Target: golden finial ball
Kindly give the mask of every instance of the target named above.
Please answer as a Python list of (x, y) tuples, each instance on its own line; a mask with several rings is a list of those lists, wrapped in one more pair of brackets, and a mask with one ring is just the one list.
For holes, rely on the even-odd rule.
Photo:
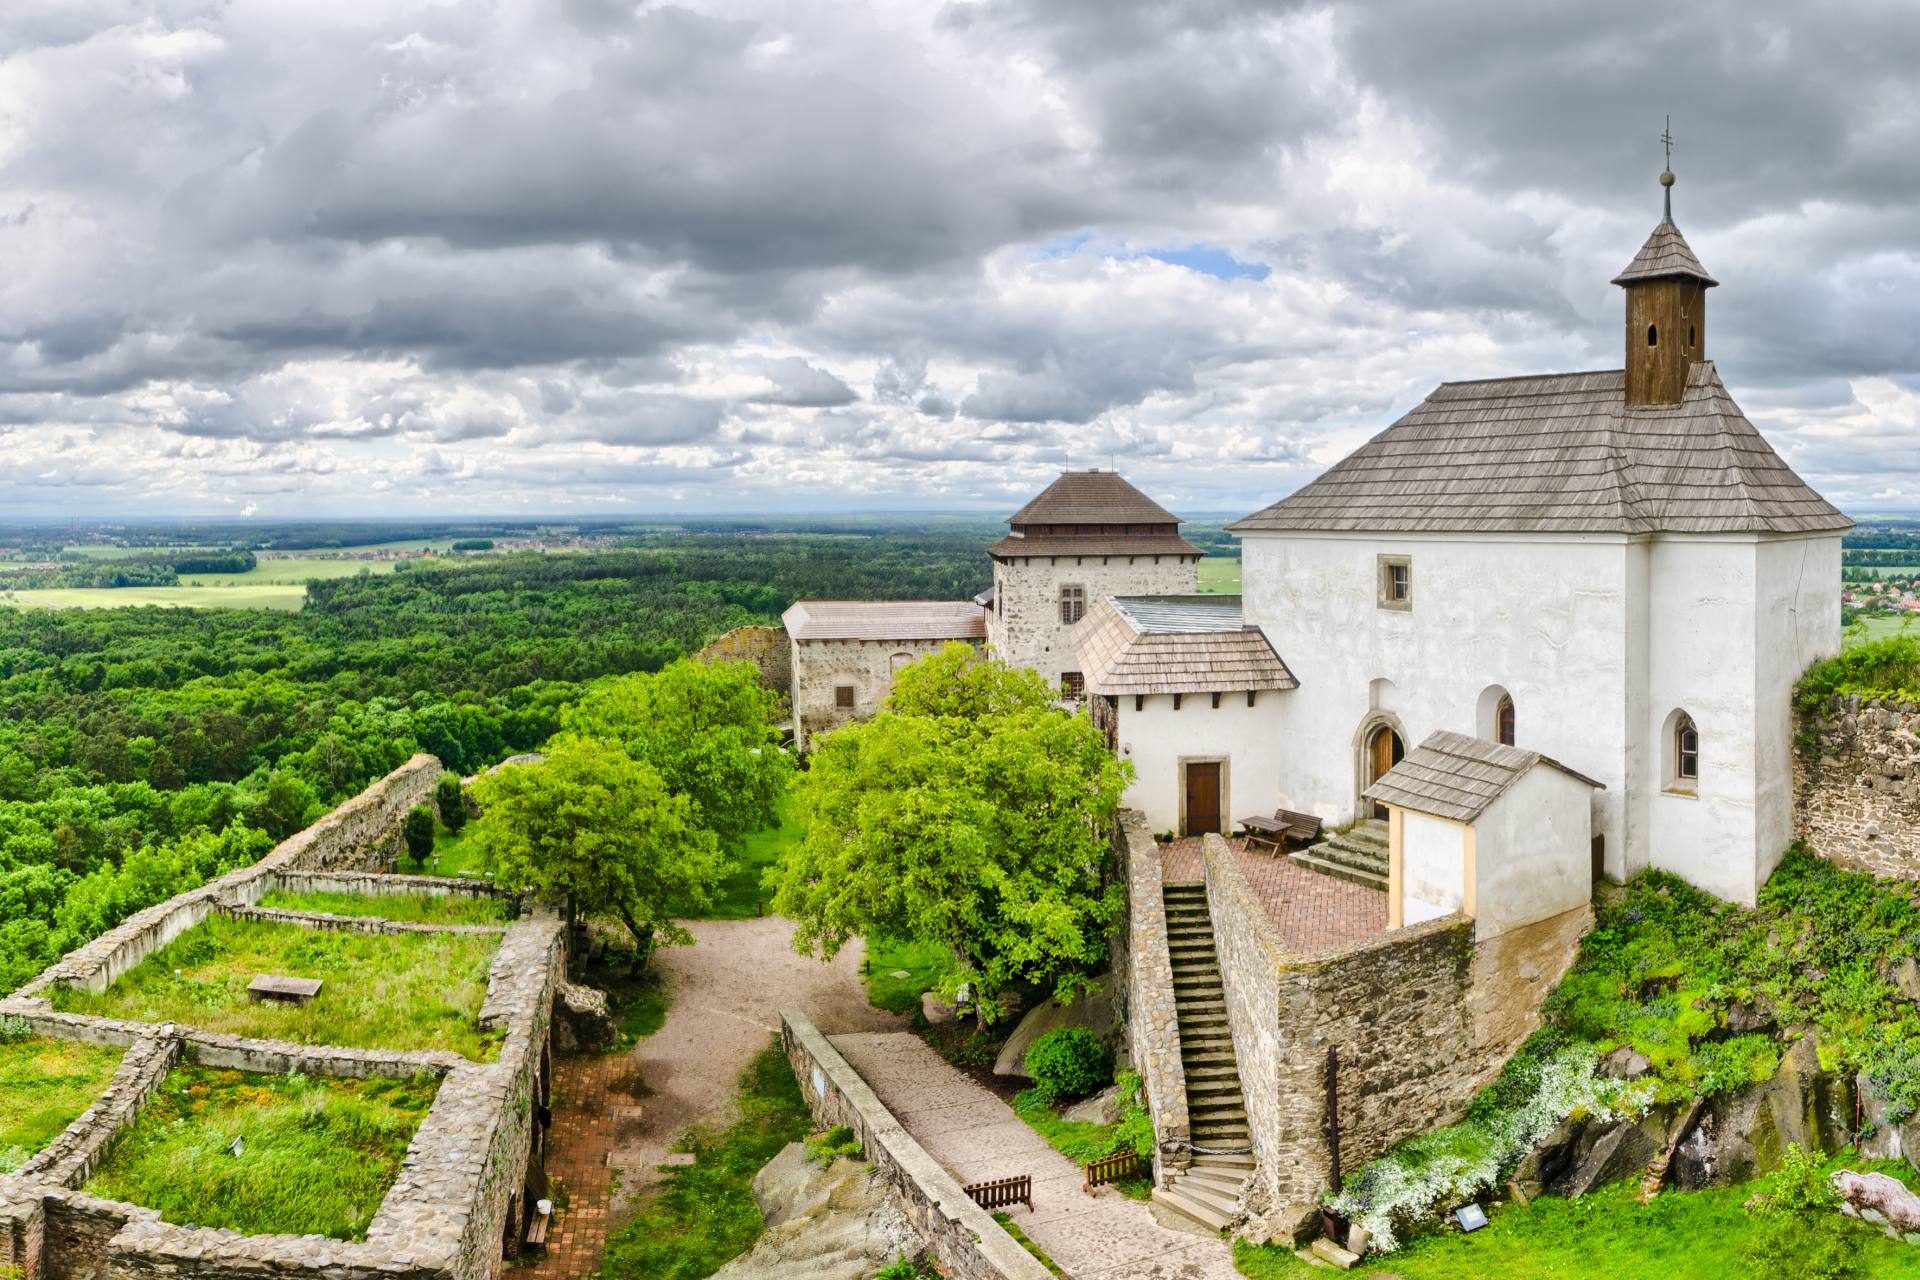
[(1663, 172), (1660, 176), (1659, 181), (1663, 187), (1671, 187), (1675, 181), (1675, 175), (1669, 170)]

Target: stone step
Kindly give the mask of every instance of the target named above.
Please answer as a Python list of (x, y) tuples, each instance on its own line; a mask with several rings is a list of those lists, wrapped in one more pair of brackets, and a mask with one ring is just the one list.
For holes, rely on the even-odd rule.
[(1192, 1167), (1203, 1168), (1235, 1169), (1249, 1172), (1254, 1168), (1256, 1161), (1252, 1154), (1236, 1155), (1205, 1155), (1195, 1154), (1192, 1158)]
[(1237, 1199), (1246, 1182), (1246, 1171), (1238, 1168), (1229, 1169), (1217, 1167), (1194, 1165), (1177, 1176), (1181, 1182), (1209, 1185), (1220, 1189), (1221, 1193)]
[(1336, 864), (1380, 875), (1387, 875), (1389, 871), (1389, 860), (1385, 855), (1376, 856), (1372, 851), (1334, 841), (1315, 846), (1307, 851), (1311, 855)]
[(1189, 1112), (1192, 1124), (1196, 1126), (1217, 1124), (1222, 1125), (1237, 1122), (1244, 1126), (1247, 1119), (1242, 1102), (1235, 1097), (1212, 1102), (1189, 1099)]
[(1233, 1220), (1176, 1189), (1156, 1187), (1152, 1192), (1152, 1200), (1215, 1231), (1225, 1230)]
[(1184, 1175), (1177, 1175), (1172, 1184), (1174, 1190), (1231, 1219), (1238, 1213), (1238, 1197), (1237, 1190), (1230, 1192), (1210, 1181), (1190, 1179)]
[(1173, 978), (1176, 988), (1184, 986), (1191, 987), (1205, 984), (1220, 985), (1221, 979), (1219, 965), (1213, 962), (1176, 966), (1173, 972)]
[(1209, 923), (1200, 925), (1181, 925), (1169, 927), (1169, 950), (1184, 949), (1200, 945), (1213, 946), (1215, 939), (1214, 931)]
[(1309, 852), (1290, 855), (1290, 861), (1296, 865), (1352, 883), (1384, 891), (1388, 888), (1387, 876), (1357, 869), (1323, 859)]
[(1184, 1074), (1189, 1081), (1205, 1081), (1215, 1079), (1229, 1079), (1238, 1080), (1237, 1066), (1226, 1063), (1215, 1065), (1191, 1065), (1186, 1067)]
[(1208, 1034), (1198, 1029), (1182, 1036), (1183, 1061), (1190, 1064), (1203, 1065), (1207, 1063), (1229, 1063), (1235, 1060), (1233, 1044), (1230, 1031), (1223, 1027)]
[(1190, 1110), (1198, 1108), (1204, 1104), (1215, 1105), (1226, 1102), (1236, 1106), (1244, 1106), (1240, 1083), (1236, 1077), (1196, 1082), (1189, 1078), (1188, 1091)]
[(1205, 897), (1206, 893), (1205, 881), (1177, 881), (1163, 884), (1163, 896), (1194, 896)]

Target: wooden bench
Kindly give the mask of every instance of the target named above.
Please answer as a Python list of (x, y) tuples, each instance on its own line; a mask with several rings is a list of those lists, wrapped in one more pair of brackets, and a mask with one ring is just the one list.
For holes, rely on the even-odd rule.
[[(550, 1201), (539, 1201), (528, 1223), (525, 1236), (525, 1243), (533, 1245), (545, 1245), (552, 1216)], [(546, 1206), (544, 1209), (538, 1206)]]
[(247, 988), (248, 996), (255, 1001), (269, 1001), (293, 1004), (303, 1004), (317, 996), (323, 985), (321, 980), (274, 975), (259, 975), (252, 979)]
[(1122, 1151), (1089, 1162), (1084, 1168), (1083, 1192), (1090, 1195), (1097, 1186), (1107, 1185), (1132, 1175), (1137, 1171), (1141, 1163), (1140, 1157), (1134, 1151)]
[(1016, 1177), (1004, 1178), (966, 1185), (962, 1190), (981, 1207), (989, 1211), (1021, 1204), (1032, 1210), (1030, 1174)]
[(1317, 816), (1280, 809), (1271, 817), (1254, 817), (1241, 820), (1240, 825), (1250, 848), (1264, 847), (1277, 856), (1289, 840), (1304, 846), (1319, 839), (1324, 821)]

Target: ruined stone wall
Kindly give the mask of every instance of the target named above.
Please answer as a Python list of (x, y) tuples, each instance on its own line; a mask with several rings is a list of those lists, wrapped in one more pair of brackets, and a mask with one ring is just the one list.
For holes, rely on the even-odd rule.
[(914, 1140), (834, 1046), (798, 1011), (782, 1011), (782, 1042), (801, 1089), (816, 1120), (824, 1126), (844, 1125), (855, 1133), (877, 1176), (885, 1180), (891, 1198), (930, 1246), (948, 1280), (1049, 1280), (1049, 1271), (967, 1196), (959, 1183)]
[(316, 871), (325, 870), (387, 870), (394, 866), (403, 843), (401, 829), (407, 812), (416, 805), (429, 803), (443, 767), (437, 758), (422, 752), (301, 832), (280, 843), (259, 866), (276, 869)]
[(761, 685), (785, 698), (790, 696), (792, 684), (791, 643), (783, 626), (743, 626), (730, 631), (705, 646), (694, 655), (695, 660), (708, 663), (738, 661), (750, 661), (759, 672)]
[(1158, 850), (1140, 813), (1123, 809), (1116, 824), (1113, 845), (1118, 874), (1127, 888), (1127, 929), (1110, 943), (1110, 972), (1115, 1008), (1121, 1012), (1133, 1068), (1141, 1075), (1156, 1136), (1154, 1175), (1158, 1183), (1188, 1164), (1186, 1145), (1191, 1134), (1175, 1002)]
[(1248, 1201), (1280, 1222), (1317, 1200), (1330, 1187), (1332, 1156), (1327, 1130), (1328, 1051), (1337, 1053), (1340, 1159), (1343, 1170), (1354, 1170), (1402, 1139), (1447, 1123), (1480, 1086), (1488, 1070), (1486, 1055), (1475, 1047), (1469, 1013), (1474, 949), (1472, 920), (1456, 914), (1311, 957), (1289, 954), (1223, 840), (1206, 838), (1208, 898), (1258, 1167)]
[[(892, 686), (893, 673), (900, 664), (937, 652), (952, 640), (907, 641), (829, 640), (794, 642), (792, 698), (797, 740), (804, 750), (808, 736), (877, 714)], [(835, 689), (844, 685), (854, 688), (854, 706), (845, 709), (837, 705)]]
[(1815, 735), (1815, 749), (1794, 751), (1794, 833), (1815, 853), (1842, 866), (1886, 878), (1920, 879), (1920, 707), (1890, 702), (1870, 702), (1851, 696), (1832, 699), (1801, 726)]

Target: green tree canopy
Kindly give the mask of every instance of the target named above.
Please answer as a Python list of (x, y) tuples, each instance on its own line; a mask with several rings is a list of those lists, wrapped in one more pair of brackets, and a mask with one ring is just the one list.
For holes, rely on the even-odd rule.
[(778, 699), (759, 683), (758, 672), (750, 662), (705, 664), (681, 659), (652, 674), (614, 678), (595, 683), (581, 700), (561, 714), (562, 734), (613, 743), (634, 759), (652, 766), (670, 791), (690, 798), (698, 820), (729, 844), (777, 823), (776, 804), (789, 785), (792, 766), (771, 723)]
[[(798, 792), (809, 834), (772, 876), (775, 910), (796, 920), (795, 948), (831, 956), (853, 935), (936, 942), (951, 949), (959, 963), (946, 989), (974, 983), (984, 1021), (996, 1016), (1005, 992), (1017, 982), (1037, 984), (1066, 1000), (1105, 959), (1105, 939), (1122, 908), (1120, 886), (1103, 881), (1108, 831), (1131, 771), (1107, 751), (1102, 736), (1089, 720), (1049, 704), (972, 717), (887, 713), (821, 736)], [(937, 679), (908, 683), (920, 705), (966, 706), (953, 687), (993, 682), (940, 656)]]
[(907, 715), (977, 719), (986, 716), (1001, 715), (1023, 709), (1045, 707), (1056, 701), (1056, 692), (1037, 672), (989, 659), (963, 641), (951, 641), (938, 652), (911, 663), (897, 673), (887, 703), (889, 709)]
[(691, 935), (673, 921), (673, 911), (707, 906), (724, 870), (716, 838), (699, 820), (689, 797), (672, 793), (653, 766), (630, 758), (617, 744), (570, 736), (555, 743), (545, 762), (505, 768), (476, 780), (473, 790), (488, 819), (474, 828), (495, 882), (511, 890), (548, 896), (567, 895), (580, 912), (616, 918), (634, 938), (637, 968), (645, 964), (657, 944), (691, 944)]

